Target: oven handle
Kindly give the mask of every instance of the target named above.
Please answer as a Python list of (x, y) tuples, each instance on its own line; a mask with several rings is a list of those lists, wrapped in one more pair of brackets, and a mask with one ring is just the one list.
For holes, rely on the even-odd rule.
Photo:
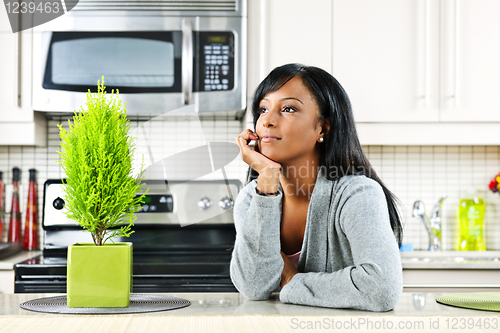
[(191, 22), (189, 18), (183, 18), (182, 23), (182, 94), (183, 104), (187, 105), (191, 103), (192, 95), (193, 64), (193, 38)]

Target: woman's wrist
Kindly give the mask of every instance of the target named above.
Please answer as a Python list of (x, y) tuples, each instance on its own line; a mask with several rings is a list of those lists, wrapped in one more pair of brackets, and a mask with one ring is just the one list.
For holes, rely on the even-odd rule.
[(273, 193), (278, 193), (279, 176), (280, 168), (269, 168), (267, 169), (261, 170), (257, 179), (257, 185), (256, 189), (258, 194)]

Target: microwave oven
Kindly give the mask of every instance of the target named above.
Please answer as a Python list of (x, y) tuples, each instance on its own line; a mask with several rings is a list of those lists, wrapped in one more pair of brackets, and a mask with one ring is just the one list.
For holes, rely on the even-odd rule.
[(127, 115), (149, 117), (168, 114), (171, 110), (188, 110), (199, 115), (228, 115), (240, 119), (246, 110), (247, 18), (246, 0), (194, 1), (99, 1), (80, 0), (75, 7), (59, 18), (33, 28), (33, 104), (34, 110), (44, 112), (50, 115), (70, 115), (85, 105), (87, 91), (97, 91), (97, 81), (103, 77), (107, 93), (118, 90), (121, 100), (127, 104)]

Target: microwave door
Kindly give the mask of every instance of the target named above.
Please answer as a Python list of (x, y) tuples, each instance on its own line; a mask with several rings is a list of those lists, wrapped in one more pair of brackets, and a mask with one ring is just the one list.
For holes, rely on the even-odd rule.
[[(36, 98), (35, 109), (42, 111), (72, 111), (85, 103), (86, 91), (96, 91), (97, 81), (103, 77), (107, 91), (118, 90), (129, 109), (133, 108), (135, 113), (150, 113), (163, 107), (178, 108), (184, 105), (181, 93), (183, 88), (182, 52), (183, 38), (181, 31), (131, 31), (119, 32), (58, 31), (42, 33), (48, 35), (41, 39), (45, 44), (46, 56), (42, 65), (42, 74), (41, 82), (43, 98)], [(151, 95), (151, 98), (145, 98), (145, 94)]]

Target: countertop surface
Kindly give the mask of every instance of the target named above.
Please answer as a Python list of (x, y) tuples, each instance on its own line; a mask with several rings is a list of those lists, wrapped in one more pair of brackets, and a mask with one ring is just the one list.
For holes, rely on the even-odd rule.
[(18, 253), (9, 257), (1, 259), (0, 262), (0, 270), (11, 270), (13, 269), (15, 264), (19, 263), (37, 256), (41, 254), (43, 252), (39, 251), (22, 251)]
[[(263, 301), (251, 301), (238, 293), (174, 293), (162, 294), (183, 298), (191, 301), (191, 305), (181, 309), (143, 314), (139, 315), (250, 315), (254, 314), (273, 315), (314, 315), (337, 316), (463, 316), (500, 316), (498, 312), (483, 311), (459, 308), (438, 304), (434, 299), (445, 294), (437, 293), (409, 293), (405, 292), (394, 310), (381, 313), (348, 309), (336, 309), (280, 303), (278, 294), (273, 294), (269, 300)], [(25, 310), (19, 307), (20, 303), (37, 298), (57, 296), (62, 294), (0, 294), (0, 316), (33, 316), (56, 315)]]
[(402, 298), (393, 311), (378, 313), (348, 309), (333, 309), (280, 303), (277, 293), (273, 294), (268, 301), (250, 301), (238, 293), (178, 293), (168, 295), (189, 299), (192, 303), (189, 307), (174, 310), (141, 314), (105, 315), (76, 315), (48, 314), (28, 311), (20, 308), (19, 303), (41, 297), (56, 296), (52, 294), (0, 294), (0, 333), (22, 333), (34, 331), (38, 333), (69, 333), (78, 332), (109, 333), (138, 332), (191, 332), (216, 333), (329, 332), (336, 331), (347, 332), (356, 331), (385, 333), (394, 332), (497, 332), (500, 325), (500, 312), (472, 310), (447, 306), (436, 303), (437, 294), (423, 294), (403, 293)]

